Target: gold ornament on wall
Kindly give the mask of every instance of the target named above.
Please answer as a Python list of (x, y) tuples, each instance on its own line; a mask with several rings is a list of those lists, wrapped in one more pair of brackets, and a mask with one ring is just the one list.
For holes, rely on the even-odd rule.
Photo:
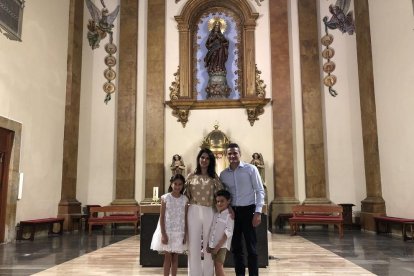
[(331, 60), (335, 53), (334, 49), (330, 47), (334, 40), (334, 36), (328, 33), (328, 29), (334, 30), (335, 29), (339, 29), (343, 33), (347, 33), (351, 36), (355, 31), (355, 27), (352, 10), (348, 12), (350, 5), (350, 0), (337, 0), (335, 5), (329, 5), (329, 10), (332, 15), (330, 19), (326, 16), (323, 19), (325, 27), (325, 35), (321, 39), (321, 44), (326, 47), (322, 52), (322, 57), (327, 60), (323, 65), (322, 69), (327, 75), (323, 79), (323, 84), (329, 88), (329, 93), (334, 97), (338, 95), (338, 93), (332, 87), (336, 84), (337, 80), (336, 76), (332, 74), (336, 67), (335, 63)]
[(265, 85), (263, 80), (261, 79), (260, 74), (262, 73), (261, 71), (257, 69), (257, 63), (255, 67), (256, 71), (256, 75), (255, 77), (256, 81), (255, 85), (256, 89), (256, 94), (258, 98), (265, 98), (266, 94), (265, 87), (266, 89), (266, 85)]
[(176, 79), (172, 82), (170, 88), (169, 86), (170, 94), (170, 98), (172, 101), (177, 100), (179, 99), (180, 89), (180, 77), (179, 73), (180, 71), (178, 66), (177, 72), (173, 74), (175, 78)]
[(117, 52), (117, 46), (113, 42), (113, 32), (112, 30), (114, 26), (113, 23), (117, 16), (119, 12), (119, 4), (110, 14), (103, 0), (100, 1), (103, 7), (100, 11), (91, 0), (86, 0), (86, 4), (89, 11), (93, 19), (89, 19), (87, 27), (88, 29), (87, 37), (92, 50), (99, 48), (100, 41), (109, 35), (109, 42), (105, 46), (105, 51), (109, 54), (105, 57), (104, 61), (108, 68), (104, 70), (103, 74), (107, 81), (103, 84), (103, 89), (106, 94), (104, 102), (107, 104), (111, 99), (111, 94), (116, 91), (116, 85), (111, 81), (114, 81), (116, 77), (116, 73), (112, 67), (115, 67), (117, 62), (116, 57), (112, 56)]
[(224, 155), (225, 157), (225, 152), (227, 148), (230, 143), (230, 139), (222, 131), (218, 129), (220, 124), (216, 121), (214, 124), (214, 130), (213, 130), (205, 136), (202, 142), (200, 147), (203, 148), (207, 148), (211, 150), (214, 154), (217, 159), (221, 159)]
[(331, 87), (336, 83), (336, 79), (337, 79), (335, 75), (331, 74), (334, 71), (335, 67), (335, 63), (331, 61), (331, 59), (334, 55), (335, 51), (331, 48), (329, 47), (330, 45), (333, 41), (333, 36), (330, 34), (326, 33), (321, 39), (321, 41), (322, 45), (326, 47), (323, 51), (322, 54), (323, 58), (327, 60), (327, 62), (323, 64), (323, 71), (328, 75), (323, 78), (323, 82), (325, 86), (329, 87), (329, 92), (333, 97), (337, 96), (337, 92)]

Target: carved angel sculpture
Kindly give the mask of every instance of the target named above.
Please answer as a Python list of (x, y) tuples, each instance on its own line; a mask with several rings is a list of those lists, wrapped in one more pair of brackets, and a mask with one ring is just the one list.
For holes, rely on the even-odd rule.
[(86, 0), (86, 4), (90, 13), (92, 18), (88, 22), (88, 32), (87, 37), (89, 41), (90, 46), (94, 49), (98, 48), (100, 43), (101, 39), (105, 38), (107, 33), (111, 34), (110, 35), (110, 39), (112, 40), (112, 28), (114, 27), (113, 23), (117, 16), (119, 12), (119, 4), (115, 9), (115, 10), (110, 13), (106, 7), (105, 3), (101, 0), (101, 3), (103, 7), (100, 11), (91, 0)]
[(170, 167), (172, 172), (172, 174), (173, 176), (177, 174), (185, 175), (184, 174), (185, 168), (184, 161), (183, 161), (181, 156), (177, 154), (175, 154), (172, 159), (172, 162)]
[(355, 32), (355, 27), (353, 19), (353, 15), (352, 10), (348, 12), (351, 0), (337, 0), (335, 5), (329, 5), (329, 10), (332, 16), (328, 21), (328, 17), (326, 15), (323, 19), (323, 23), (324, 21), (326, 27), (333, 30), (338, 29), (343, 33), (347, 33), (351, 35)]
[(263, 184), (265, 181), (265, 166), (263, 158), (261, 153), (254, 152), (256, 153), (253, 153), (251, 162), (250, 163), (258, 168), (259, 173), (261, 177)]

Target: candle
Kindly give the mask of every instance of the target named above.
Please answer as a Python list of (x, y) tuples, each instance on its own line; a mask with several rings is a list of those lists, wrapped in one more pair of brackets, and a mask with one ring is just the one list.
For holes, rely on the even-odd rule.
[(158, 200), (158, 189), (160, 188), (156, 187), (153, 187), (153, 198), (154, 200)]

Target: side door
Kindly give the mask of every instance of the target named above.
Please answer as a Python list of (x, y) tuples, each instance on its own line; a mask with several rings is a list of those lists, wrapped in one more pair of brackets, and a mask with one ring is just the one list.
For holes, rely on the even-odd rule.
[(0, 127), (0, 243), (4, 242), (6, 221), (7, 203), (8, 185), (8, 181), (10, 162), (13, 143), (14, 136), (14, 132)]

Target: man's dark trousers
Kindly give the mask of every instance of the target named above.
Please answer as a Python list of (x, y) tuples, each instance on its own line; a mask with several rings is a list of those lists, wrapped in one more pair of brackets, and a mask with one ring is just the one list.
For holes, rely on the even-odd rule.
[(241, 242), (243, 236), (248, 254), (248, 264), (249, 276), (258, 276), (258, 257), (256, 249), (257, 245), (257, 240), (255, 228), (253, 227), (252, 222), (253, 217), (255, 210), (255, 205), (251, 205), (247, 206), (232, 206), (235, 213), (235, 219), (234, 230), (232, 240), (232, 250), (234, 261), (235, 267), (235, 271), (237, 276), (245, 276), (245, 267), (243, 249), (242, 243)]

